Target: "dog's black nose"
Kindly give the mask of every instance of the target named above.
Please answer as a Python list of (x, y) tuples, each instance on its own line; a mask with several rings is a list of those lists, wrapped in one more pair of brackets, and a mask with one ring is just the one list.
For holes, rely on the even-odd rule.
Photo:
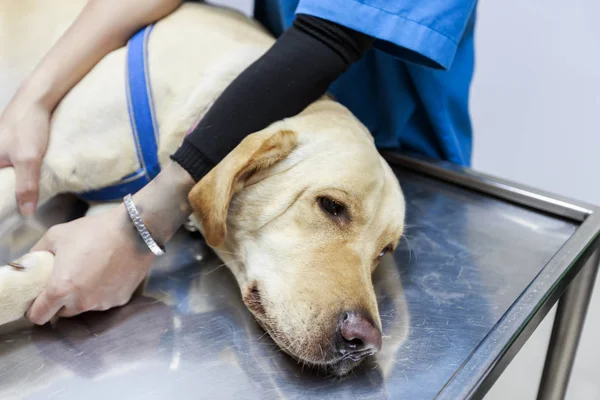
[(347, 356), (355, 360), (359, 360), (380, 350), (382, 345), (382, 335), (380, 331), (370, 319), (356, 312), (344, 312), (340, 317), (340, 322), (338, 328), (338, 340), (336, 341), (337, 349), (343, 356)]

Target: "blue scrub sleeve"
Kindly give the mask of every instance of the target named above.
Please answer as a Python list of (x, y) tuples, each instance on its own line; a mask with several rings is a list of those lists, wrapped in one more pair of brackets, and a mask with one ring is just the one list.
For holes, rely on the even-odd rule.
[(304, 0), (300, 0), (295, 14), (307, 14), (337, 23), (375, 38), (374, 47), (405, 61), (439, 69), (450, 69), (459, 44), (477, 0)]

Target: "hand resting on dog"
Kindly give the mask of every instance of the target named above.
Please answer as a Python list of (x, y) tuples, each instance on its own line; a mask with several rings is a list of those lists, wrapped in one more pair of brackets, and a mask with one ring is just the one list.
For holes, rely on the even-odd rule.
[[(148, 273), (154, 257), (133, 226), (124, 207), (120, 204), (108, 210), (64, 224), (52, 227), (31, 251), (48, 251), (55, 254), (55, 266), (49, 284), (33, 303), (26, 316), (35, 324), (45, 324), (55, 315), (67, 317), (91, 310), (101, 311), (127, 303), (136, 288)], [(187, 201), (187, 195), (194, 182), (182, 168), (173, 162), (152, 182), (134, 196), (136, 202), (144, 212), (146, 223), (158, 240), (164, 243), (169, 240), (191, 211)]]
[(0, 117), (0, 168), (10, 166), (14, 167), (16, 175), (16, 196), (20, 211), (24, 216), (32, 215), (36, 208), (39, 197), (40, 166), (48, 145), (50, 128), (50, 118), (54, 109), (68, 91), (74, 86), (108, 53), (124, 45), (132, 34), (143, 26), (156, 21), (170, 13), (180, 4), (180, 0), (107, 0), (95, 1), (91, 0), (80, 15), (22, 84)]

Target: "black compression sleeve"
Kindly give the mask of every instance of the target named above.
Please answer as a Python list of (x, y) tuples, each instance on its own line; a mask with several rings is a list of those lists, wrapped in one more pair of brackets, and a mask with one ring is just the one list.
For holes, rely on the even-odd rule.
[(298, 15), (292, 26), (286, 30), (269, 50), (235, 79), (219, 97), (201, 121), (185, 139), (182, 145), (171, 158), (187, 170), (197, 182), (217, 164), (249, 134), (260, 130), (272, 123), (297, 114), (325, 93), (330, 85), (335, 80), (371, 46), (372, 39), (362, 34), (328, 21), (306, 15)]

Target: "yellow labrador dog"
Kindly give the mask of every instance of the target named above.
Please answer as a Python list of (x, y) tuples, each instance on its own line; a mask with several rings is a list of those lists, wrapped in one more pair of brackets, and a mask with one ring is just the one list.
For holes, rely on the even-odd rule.
[[(345, 107), (324, 97), (293, 118), (286, 119), (250, 136), (193, 188), (189, 198), (199, 227), (207, 241), (235, 275), (245, 304), (282, 350), (308, 364), (326, 366), (339, 375), (347, 373), (366, 356), (379, 351), (382, 344), (381, 324), (371, 276), (382, 255), (394, 248), (402, 235), (404, 223), (404, 199), (396, 177), (377, 151), (370, 133)], [(160, 133), (159, 160), (166, 163), (198, 116), (202, 116), (225, 87), (246, 67), (267, 50), (274, 40), (257, 23), (233, 11), (197, 4), (185, 4), (169, 16), (157, 23), (149, 39), (149, 72)], [(40, 192), (42, 201), (64, 192), (81, 192), (110, 185), (139, 168), (129, 123), (125, 89), (125, 48), (109, 53), (62, 101), (53, 115), (49, 147), (43, 162)], [(19, 83), (81, 11), (85, 1), (0, 0), (0, 87), (0, 108), (5, 106)], [(0, 267), (0, 324), (21, 318), (33, 299), (40, 293), (52, 270), (53, 254), (38, 251)], [(16, 213), (14, 170), (6, 168), (0, 170), (0, 218)]]

